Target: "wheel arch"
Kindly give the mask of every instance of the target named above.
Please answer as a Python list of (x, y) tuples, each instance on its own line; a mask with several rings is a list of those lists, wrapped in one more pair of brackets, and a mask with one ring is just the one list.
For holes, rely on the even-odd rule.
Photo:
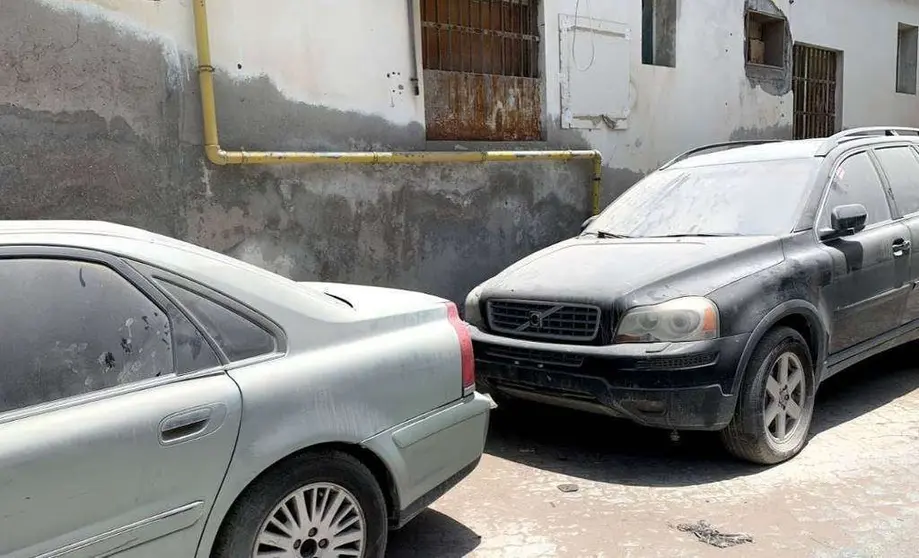
[(808, 343), (808, 347), (812, 358), (818, 383), (824, 374), (828, 337), (826, 324), (816, 307), (812, 304), (803, 300), (793, 300), (782, 303), (768, 313), (762, 318), (749, 337), (739, 361), (732, 388), (732, 394), (737, 394), (746, 374), (746, 369), (756, 347), (765, 335), (774, 328), (780, 326), (787, 326), (799, 332)]
[(209, 516), (207, 522), (214, 525), (213, 534), (206, 540), (200, 541), (197, 556), (202, 557), (210, 557), (218, 535), (228, 516), (251, 486), (291, 461), (306, 454), (324, 451), (338, 451), (352, 456), (368, 468), (378, 483), (386, 501), (387, 512), (390, 523), (395, 519), (400, 508), (400, 502), (393, 474), (382, 458), (370, 449), (358, 444), (343, 442), (323, 442), (299, 449), (277, 460), (250, 479), (234, 498), (231, 504), (222, 511), (220, 517)]

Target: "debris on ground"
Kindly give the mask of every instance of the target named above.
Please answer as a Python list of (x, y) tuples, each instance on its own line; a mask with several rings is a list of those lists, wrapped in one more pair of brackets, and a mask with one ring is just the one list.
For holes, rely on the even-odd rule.
[(707, 521), (701, 520), (693, 524), (680, 524), (676, 526), (677, 530), (694, 534), (699, 541), (718, 548), (726, 548), (748, 543), (753, 543), (754, 541), (750, 535), (739, 533), (733, 534), (723, 533), (714, 528)]
[(559, 490), (564, 493), (568, 493), (577, 492), (579, 489), (578, 485), (574, 484), (561, 484), (557, 486)]

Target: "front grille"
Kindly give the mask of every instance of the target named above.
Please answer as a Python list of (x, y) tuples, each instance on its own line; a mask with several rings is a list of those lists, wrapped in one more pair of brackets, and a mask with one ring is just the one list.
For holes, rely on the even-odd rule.
[(487, 302), (487, 315), (490, 328), (494, 331), (520, 337), (527, 337), (576, 342), (589, 342), (596, 338), (599, 329), (601, 312), (597, 306), (563, 303), (497, 300), (492, 300)]
[(581, 355), (573, 354), (498, 346), (489, 346), (483, 352), (486, 358), (517, 364), (524, 363), (537, 365), (540, 369), (543, 365), (578, 368), (583, 364), (584, 359)]

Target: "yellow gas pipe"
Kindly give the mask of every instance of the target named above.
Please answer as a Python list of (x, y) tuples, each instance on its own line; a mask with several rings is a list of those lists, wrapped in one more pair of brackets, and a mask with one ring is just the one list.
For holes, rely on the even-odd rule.
[(206, 0), (193, 1), (204, 134), (205, 151), (209, 160), (216, 165), (279, 164), (299, 163), (304, 164), (340, 163), (345, 164), (405, 164), (450, 163), (513, 162), (532, 160), (568, 161), (578, 159), (590, 159), (594, 162), (591, 190), (592, 214), (598, 214), (600, 210), (600, 196), (602, 176), (602, 154), (596, 150), (581, 150), (442, 152), (343, 152), (224, 151), (219, 144), (213, 74), (214, 70), (211, 60), (206, 4)]

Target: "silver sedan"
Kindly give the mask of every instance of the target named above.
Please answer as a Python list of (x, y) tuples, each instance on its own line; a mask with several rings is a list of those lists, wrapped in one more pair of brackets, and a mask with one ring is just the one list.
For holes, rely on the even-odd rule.
[(483, 452), (491, 401), (475, 391), (471, 339), (452, 302), (413, 292), (336, 284), (297, 283), (222, 255), (152, 233), (102, 222), (0, 222), (0, 557), (117, 557), (382, 557), (389, 529), (399, 528), (474, 469)]

